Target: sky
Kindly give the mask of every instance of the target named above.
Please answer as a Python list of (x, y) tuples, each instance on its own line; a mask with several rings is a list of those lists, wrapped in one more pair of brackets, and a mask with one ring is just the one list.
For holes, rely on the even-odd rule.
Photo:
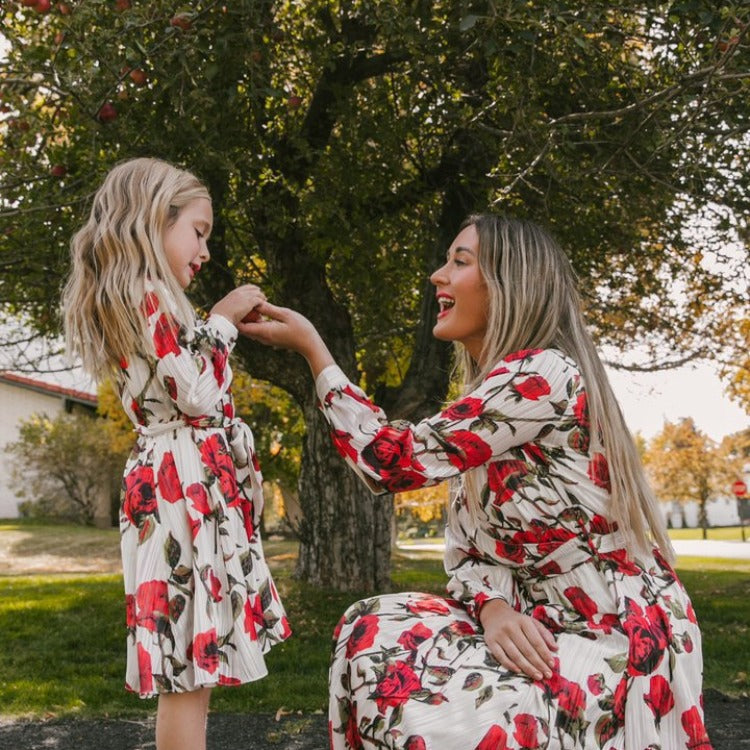
[(726, 396), (724, 384), (719, 379), (713, 366), (707, 363), (680, 367), (672, 371), (652, 373), (635, 373), (609, 369), (610, 381), (624, 413), (627, 424), (632, 432), (639, 432), (648, 440), (661, 430), (665, 421), (675, 422), (683, 417), (692, 417), (697, 427), (715, 441), (720, 441), (725, 435), (750, 427), (750, 416)]

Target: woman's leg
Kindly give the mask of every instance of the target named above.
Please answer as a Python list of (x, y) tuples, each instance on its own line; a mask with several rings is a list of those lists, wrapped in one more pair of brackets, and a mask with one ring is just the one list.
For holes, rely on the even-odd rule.
[(159, 696), (158, 701), (156, 728), (156, 750), (206, 750), (206, 727), (211, 688), (202, 688), (195, 691), (180, 693), (166, 693)]

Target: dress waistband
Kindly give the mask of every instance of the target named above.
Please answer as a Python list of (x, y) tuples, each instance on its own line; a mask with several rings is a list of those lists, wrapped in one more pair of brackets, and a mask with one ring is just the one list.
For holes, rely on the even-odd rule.
[(224, 419), (209, 417), (192, 418), (187, 416), (165, 422), (156, 422), (145, 425), (140, 424), (135, 426), (135, 430), (140, 436), (147, 437), (153, 437), (167, 433), (173, 430), (188, 428), (209, 429), (224, 429), (228, 431), (232, 429), (238, 420), (236, 419)]

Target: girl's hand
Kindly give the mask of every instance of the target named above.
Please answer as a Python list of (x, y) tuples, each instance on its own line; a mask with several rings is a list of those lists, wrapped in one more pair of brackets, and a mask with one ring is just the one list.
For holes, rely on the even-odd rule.
[(484, 632), (485, 641), (494, 658), (505, 668), (516, 673), (522, 673), (535, 680), (552, 677), (552, 668), (554, 664), (554, 653), (558, 649), (553, 636), (545, 626), (533, 618), (515, 611), (505, 600), (491, 599), (482, 606), (479, 616)]
[(210, 313), (221, 315), (226, 318), (237, 327), (243, 319), (253, 314), (258, 305), (265, 301), (266, 297), (259, 287), (248, 283), (233, 290), (213, 306)]
[(327, 366), (335, 363), (330, 353), (315, 327), (306, 317), (290, 309), (272, 305), (264, 300), (253, 310), (263, 316), (258, 320), (247, 319), (237, 324), (240, 333), (260, 343), (280, 348), (290, 349), (299, 353), (306, 358), (315, 377)]

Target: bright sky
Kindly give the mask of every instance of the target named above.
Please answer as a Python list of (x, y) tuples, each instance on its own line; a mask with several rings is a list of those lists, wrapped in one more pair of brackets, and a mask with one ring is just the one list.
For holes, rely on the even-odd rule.
[(655, 373), (633, 373), (609, 370), (610, 381), (623, 410), (626, 420), (632, 432), (640, 432), (648, 440), (661, 430), (665, 421), (675, 422), (683, 417), (692, 417), (697, 427), (717, 442), (726, 435), (750, 427), (750, 416), (724, 394), (725, 387), (710, 364), (700, 364), (693, 366), (687, 366), (671, 371)]

